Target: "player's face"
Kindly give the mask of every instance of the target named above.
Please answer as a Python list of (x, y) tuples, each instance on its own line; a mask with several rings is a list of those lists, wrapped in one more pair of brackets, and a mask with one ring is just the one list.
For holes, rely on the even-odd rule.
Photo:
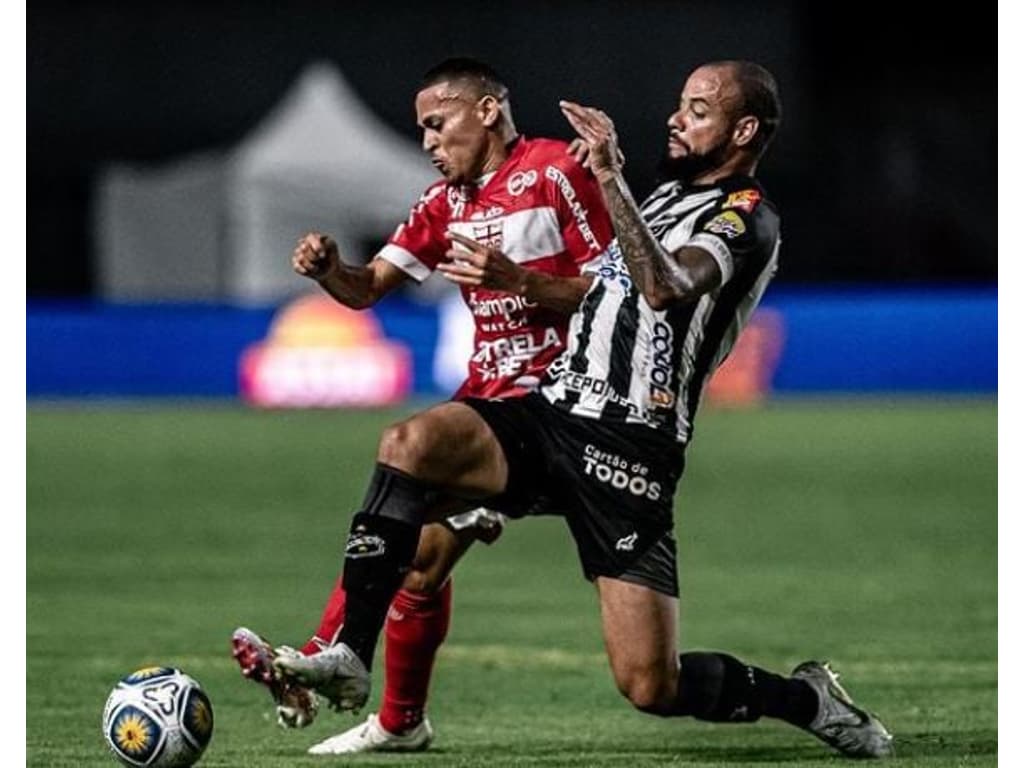
[(417, 95), (415, 104), (418, 124), (423, 131), (422, 147), (430, 156), (433, 164), (450, 183), (470, 183), (480, 176), (487, 157), (488, 141), (488, 129), (483, 121), (484, 115), (480, 100), (474, 98), (467, 88), (445, 82), (422, 89)]
[(702, 67), (691, 73), (682, 91), (678, 108), (668, 119), (668, 142), (665, 166), (670, 175), (684, 181), (699, 181), (702, 175), (720, 166), (730, 154), (735, 111), (740, 101), (739, 87), (731, 77), (728, 68)]

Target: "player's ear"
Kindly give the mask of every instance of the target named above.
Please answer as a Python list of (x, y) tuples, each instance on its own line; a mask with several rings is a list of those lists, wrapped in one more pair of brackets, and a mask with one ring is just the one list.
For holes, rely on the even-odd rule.
[(733, 141), (737, 146), (742, 147), (750, 143), (756, 134), (759, 128), (759, 121), (757, 117), (750, 115), (739, 118), (734, 127), (733, 134)]
[(479, 114), (481, 121), (485, 127), (490, 128), (496, 125), (501, 113), (501, 107), (499, 101), (495, 96), (489, 94), (484, 96), (479, 100), (478, 105)]

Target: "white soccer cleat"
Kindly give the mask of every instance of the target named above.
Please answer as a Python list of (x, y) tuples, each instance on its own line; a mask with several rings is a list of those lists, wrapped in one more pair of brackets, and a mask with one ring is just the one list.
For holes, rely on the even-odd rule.
[(327, 699), (332, 709), (337, 711), (358, 710), (364, 705), (369, 695), (370, 685), (370, 676), (362, 662), (354, 652), (343, 642), (311, 655), (280, 653), (275, 657), (273, 663), (284, 679), (315, 690)]
[(879, 720), (872, 714), (856, 706), (849, 695), (839, 684), (839, 675), (832, 670), (827, 663), (809, 661), (796, 666), (791, 677), (808, 683), (818, 696), (819, 702), (818, 713), (806, 729), (819, 738), (846, 755), (861, 758), (881, 758), (893, 755), (892, 737)]
[(417, 726), (402, 734), (393, 734), (381, 727), (377, 714), (371, 714), (365, 722), (335, 736), (329, 738), (309, 748), (308, 753), (316, 755), (333, 755), (369, 752), (406, 752), (421, 751), (427, 749), (433, 738), (433, 729), (426, 717)]
[(478, 507), (474, 509), (447, 517), (445, 522), (454, 532), (466, 529), (473, 529), (476, 539), (486, 544), (491, 544), (501, 535), (508, 520), (507, 516), (502, 513), (483, 507)]
[(283, 646), (275, 650), (266, 640), (256, 633), (244, 627), (240, 627), (232, 633), (232, 655), (236, 660), (244, 677), (266, 686), (276, 705), (278, 724), (286, 728), (301, 728), (310, 725), (316, 717), (318, 704), (315, 693), (307, 688), (283, 679), (273, 665), (274, 656), (283, 654), (302, 655), (296, 650)]

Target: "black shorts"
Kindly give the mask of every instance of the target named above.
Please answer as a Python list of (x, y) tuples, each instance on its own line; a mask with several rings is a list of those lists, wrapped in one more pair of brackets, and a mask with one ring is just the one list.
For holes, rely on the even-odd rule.
[(678, 596), (675, 540), (673, 534), (673, 497), (684, 467), (684, 447), (644, 426), (610, 423), (571, 415), (551, 405), (542, 395), (532, 393), (523, 397), (504, 400), (467, 399), (462, 402), (476, 410), (492, 429), (502, 447), (509, 469), (506, 492), (483, 503), (512, 517), (541, 513), (564, 515), (576, 544), (584, 574), (588, 580), (605, 576), (641, 584), (662, 593)]

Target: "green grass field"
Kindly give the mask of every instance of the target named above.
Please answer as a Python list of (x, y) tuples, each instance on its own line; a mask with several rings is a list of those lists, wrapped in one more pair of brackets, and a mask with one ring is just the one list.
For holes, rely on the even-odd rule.
[[(615, 691), (604, 660), (593, 591), (580, 577), (571, 540), (558, 519), (515, 522), (495, 546), (474, 548), (457, 570), (453, 627), (438, 662), (430, 713), (438, 734), (433, 749), (419, 756), (374, 756), (351, 760), (306, 756), (305, 747), (356, 721), (327, 711), (309, 730), (287, 733), (273, 726), (269, 696), (240, 677), (228, 653), (230, 631), (243, 623), (279, 642), (299, 643), (310, 633), (339, 564), (340, 543), (369, 472), (379, 430), (399, 413), (259, 413), (226, 406), (29, 407), (27, 422), (27, 756), (31, 766), (113, 766), (99, 730), (102, 703), (118, 677), (147, 664), (177, 665), (200, 680), (214, 703), (216, 728), (203, 766), (303, 766), (343, 764), (418, 766), (825, 766), (846, 762), (812, 737), (775, 722), (726, 727), (636, 714)], [(807, 658), (831, 658), (854, 697), (880, 714), (896, 736), (897, 766), (994, 766), (997, 748), (997, 406), (989, 401), (780, 402), (758, 411), (704, 412), (675, 509), (681, 554), (682, 636), (686, 647), (725, 649), (763, 666), (784, 670)]]

